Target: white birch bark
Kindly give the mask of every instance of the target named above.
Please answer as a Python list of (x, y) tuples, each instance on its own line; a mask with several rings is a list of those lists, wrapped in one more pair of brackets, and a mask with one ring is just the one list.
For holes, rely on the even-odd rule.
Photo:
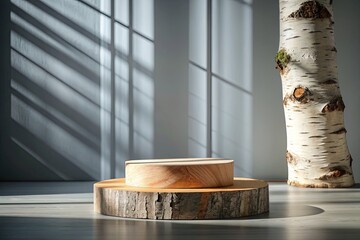
[(351, 166), (351, 158), (346, 141), (346, 131), (344, 126), (343, 113), (345, 107), (342, 100), (337, 77), (336, 50), (334, 42), (333, 17), (332, 5), (330, 0), (307, 1), (301, 0), (280, 0), (280, 39), (279, 50), (283, 55), (278, 54), (276, 59), (282, 80), (284, 109), (286, 121), (287, 141), (288, 183), (292, 185), (306, 187), (348, 187), (354, 184)]

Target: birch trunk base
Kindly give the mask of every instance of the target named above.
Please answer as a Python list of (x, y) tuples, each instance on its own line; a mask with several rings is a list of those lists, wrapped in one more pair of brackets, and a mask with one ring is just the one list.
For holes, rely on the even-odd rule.
[(127, 218), (152, 219), (172, 220), (199, 219), (223, 219), (238, 218), (261, 214), (269, 211), (269, 203), (268, 184), (260, 180), (244, 178), (234, 178), (233, 185), (224, 187), (214, 188), (184, 188), (180, 189), (172, 188), (145, 188), (129, 186), (125, 184), (125, 178), (121, 178), (102, 181), (94, 184), (94, 210), (101, 214)]

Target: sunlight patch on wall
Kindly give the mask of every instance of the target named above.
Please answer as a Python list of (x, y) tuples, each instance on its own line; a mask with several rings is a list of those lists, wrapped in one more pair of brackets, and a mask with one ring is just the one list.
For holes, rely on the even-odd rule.
[(208, 125), (207, 114), (207, 106), (208, 102), (207, 95), (207, 29), (207, 1), (190, 0), (189, 5), (189, 62), (188, 66), (189, 70), (188, 89), (188, 145), (188, 154), (192, 157), (206, 157), (207, 153), (207, 129)]
[(213, 56), (212, 67), (213, 71), (212, 84), (213, 85), (212, 92), (213, 99), (212, 104), (212, 129), (213, 149), (215, 157), (222, 157), (234, 159), (235, 175), (245, 177), (251, 177), (253, 172), (252, 139), (252, 100), (253, 102), (252, 89), (253, 82), (252, 75), (252, 10), (251, 1), (221, 1), (217, 0), (213, 2), (213, 22), (212, 35), (213, 41), (212, 48)]

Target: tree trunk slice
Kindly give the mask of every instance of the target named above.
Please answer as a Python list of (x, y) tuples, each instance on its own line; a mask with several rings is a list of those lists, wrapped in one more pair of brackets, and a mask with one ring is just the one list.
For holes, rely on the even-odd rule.
[(144, 188), (132, 187), (125, 184), (125, 179), (121, 178), (102, 181), (94, 184), (94, 210), (100, 214), (129, 218), (152, 219), (174, 220), (179, 219), (225, 219), (245, 217), (265, 213), (269, 211), (269, 203), (268, 184), (261, 180), (242, 178), (234, 178), (234, 185), (220, 188), (192, 188), (188, 189), (152, 188)]
[(218, 187), (223, 187), (233, 185), (234, 171), (233, 160), (229, 160), (216, 158), (184, 158), (182, 159), (164, 159), (138, 160), (126, 161), (125, 166), (126, 184), (130, 186), (137, 187), (166, 188), (195, 188)]

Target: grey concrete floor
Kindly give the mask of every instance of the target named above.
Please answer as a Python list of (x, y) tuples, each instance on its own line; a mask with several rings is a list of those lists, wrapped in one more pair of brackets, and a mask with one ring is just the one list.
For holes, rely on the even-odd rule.
[(245, 219), (227, 220), (160, 221), (127, 219), (105, 216), (93, 212), (92, 199), (92, 182), (46, 182), (6, 183), (2, 182), (0, 186), (0, 240), (11, 239), (207, 239), (302, 239), (335, 239), (339, 240), (360, 239), (360, 185), (346, 189), (307, 189), (291, 187), (283, 183), (270, 183), (270, 213)]

